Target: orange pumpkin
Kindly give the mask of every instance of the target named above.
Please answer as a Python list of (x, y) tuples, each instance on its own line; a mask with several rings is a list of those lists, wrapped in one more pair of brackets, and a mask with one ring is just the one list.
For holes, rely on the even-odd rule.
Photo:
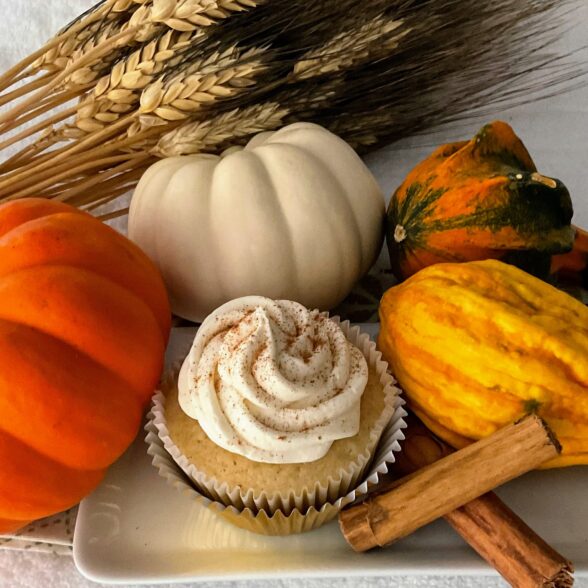
[(99, 484), (107, 467), (123, 453), (138, 432), (143, 412), (160, 374), (170, 326), (170, 310), (164, 286), (156, 268), (135, 244), (91, 216), (64, 204), (41, 199), (22, 199), (0, 206), (0, 471), (0, 533), (17, 529), (32, 520), (58, 512), (75, 504)]
[(393, 270), (397, 278), (405, 279), (425, 267), (442, 262), (460, 262), (488, 259), (500, 259), (543, 277), (547, 277), (551, 255), (571, 250), (574, 232), (570, 224), (573, 212), (568, 189), (559, 181), (539, 174), (526, 148), (510, 126), (503, 122), (497, 121), (483, 127), (472, 140), (443, 145), (415, 167), (392, 196), (388, 210), (386, 238)]

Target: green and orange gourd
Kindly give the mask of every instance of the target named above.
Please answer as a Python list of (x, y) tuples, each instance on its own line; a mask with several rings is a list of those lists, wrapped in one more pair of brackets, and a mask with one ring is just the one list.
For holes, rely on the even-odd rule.
[(551, 255), (565, 253), (573, 247), (574, 231), (570, 224), (573, 212), (569, 193), (561, 181), (539, 174), (527, 150), (508, 124), (498, 121), (483, 127), (473, 139), (441, 146), (413, 169), (391, 198), (387, 213), (387, 242), (393, 270), (397, 278), (405, 279), (424, 267), (443, 262), (461, 262), (486, 259), (501, 259), (543, 277), (548, 275)]
[(170, 309), (162, 280), (152, 263), (132, 242), (89, 215), (64, 204), (41, 199), (22, 199), (0, 206), (0, 471), (0, 533), (14, 530), (33, 520), (71, 507), (98, 485), (108, 467), (125, 451), (138, 432), (142, 415), (159, 377), (170, 327)]

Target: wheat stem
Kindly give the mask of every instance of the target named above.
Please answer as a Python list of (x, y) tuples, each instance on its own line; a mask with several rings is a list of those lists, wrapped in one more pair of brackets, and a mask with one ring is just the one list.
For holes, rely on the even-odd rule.
[[(137, 160), (147, 157), (143, 154), (131, 156), (127, 154), (106, 157), (97, 161), (93, 158), (89, 161), (82, 163), (77, 163), (75, 166), (67, 165), (65, 170), (55, 174), (54, 172), (44, 179), (10, 194), (5, 200), (10, 200), (39, 194), (45, 188), (55, 183), (58, 183), (77, 174), (98, 168), (100, 168), (124, 161), (128, 161), (130, 157)], [(36, 180), (43, 177), (41, 174)]]
[(38, 78), (23, 86), (11, 92), (4, 94), (0, 96), (0, 106), (3, 106), (8, 103), (23, 96), (24, 95), (38, 89), (47, 84), (49, 80), (54, 74), (46, 73)]
[[(129, 208), (125, 206), (125, 208), (101, 215), (100, 214), (97, 218), (103, 222), (107, 222), (116, 218), (120, 218), (120, 217), (125, 215), (129, 213)], [(126, 192), (122, 192), (123, 194)], [(114, 199), (115, 195), (112, 199)]]
[[(91, 150), (76, 158), (76, 164), (99, 161), (98, 167), (102, 166), (104, 161), (110, 160), (106, 156), (129, 147), (138, 142), (147, 140), (152, 135), (156, 134), (153, 128), (131, 138), (128, 137), (118, 141), (109, 143)], [(10, 197), (16, 188), (23, 193), (28, 192), (32, 189), (26, 177), (53, 177), (52, 174), (66, 173), (71, 167), (70, 163), (66, 162), (49, 170), (26, 174), (25, 179), (20, 174), (9, 179), (0, 191), (0, 200)], [(119, 155), (122, 159), (133, 159), (140, 156), (146, 157), (150, 164), (156, 160), (148, 151), (143, 150)], [(71, 190), (77, 189), (78, 185), (73, 179), (68, 186)], [(136, 180), (146, 168), (141, 168), (141, 173), (131, 176)], [(61, 150), (60, 157), (67, 154), (68, 148)], [(61, 193), (64, 187), (58, 187), (57, 193)], [(46, 157), (46, 161), (53, 161), (52, 157)], [(46, 168), (46, 165), (39, 165), (38, 168)], [(113, 186), (117, 179), (113, 177)], [(97, 168), (96, 173), (102, 171)], [(70, 179), (76, 174), (72, 173)], [(94, 196), (99, 192), (93, 192)]]
[[(9, 106), (0, 118), (0, 132), (19, 133), (9, 139), (1, 137), (0, 149), (32, 136), (34, 142), (0, 165), (0, 199), (39, 190), (50, 196), (93, 207), (130, 187), (153, 157), (221, 150), (232, 143), (242, 143), (252, 134), (298, 120), (316, 121), (357, 145), (370, 146), (405, 135), (507, 97), (523, 90), (536, 91), (536, 85), (521, 83), (520, 75), (547, 63), (542, 47), (553, 39), (558, 19), (551, 19), (545, 28), (545, 17), (566, 0), (502, 0), (498, 3), (476, 3), (471, 0), (424, 0), (418, 3), (371, 0), (357, 10), (357, 0), (271, 0), (110, 0), (95, 7), (36, 53), (37, 60), (0, 78), (10, 89), (0, 97), (0, 103)], [(544, 69), (543, 88), (574, 77), (563, 69), (557, 76)], [(48, 117), (26, 130), (17, 127), (39, 116)], [(35, 67), (48, 73), (28, 79)], [(53, 106), (59, 106), (61, 114), (45, 114)], [(74, 109), (65, 101), (82, 97)], [(15, 80), (23, 81), (22, 88), (10, 87)]]
[(107, 54), (109, 50), (116, 46), (117, 43), (133, 34), (133, 29), (128, 29), (112, 37), (106, 42), (96, 47), (83, 56), (58, 75), (56, 76), (38, 92), (9, 111), (0, 115), (0, 123), (4, 123), (8, 120), (13, 120), (19, 115), (25, 112), (37, 103), (48, 96), (52, 90), (56, 88), (74, 72), (84, 65)]
[[(67, 150), (71, 146), (65, 145), (59, 148), (43, 154), (47, 147), (46, 145), (33, 143), (4, 162), (0, 166), (0, 171), (2, 180), (9, 180), (15, 177), (26, 169), (31, 169), (36, 166)], [(16, 159), (26, 156), (26, 163), (22, 165), (16, 166), (12, 165), (12, 161), (15, 157)], [(9, 162), (10, 166), (8, 167)]]
[(82, 171), (58, 184), (43, 189), (42, 196), (45, 198), (59, 200), (64, 191), (76, 186), (81, 182), (85, 181), (89, 176), (94, 177), (93, 172), (86, 172)]
[[(138, 155), (118, 165), (105, 170), (92, 176), (84, 181), (78, 182), (73, 186), (61, 192), (56, 198), (63, 201), (70, 201), (72, 197), (77, 195), (93, 187), (98, 186), (102, 190), (107, 184), (107, 180), (114, 178), (123, 172), (131, 169), (133, 179), (137, 179), (143, 172), (144, 168), (139, 166), (144, 162), (152, 158), (149, 154), (138, 154)], [(94, 198), (96, 192), (92, 192), (89, 196), (90, 200)]]
[[(104, 143), (113, 134), (121, 127), (129, 123), (122, 119), (116, 123), (75, 143), (60, 150), (55, 154), (39, 162), (35, 162), (16, 171), (0, 182), (0, 200), (15, 190), (30, 189), (30, 183), (39, 177), (46, 178), (51, 178), (53, 174), (57, 174), (70, 168), (72, 159), (78, 164), (90, 161), (104, 161), (110, 154), (119, 152), (147, 139), (151, 136), (159, 133), (159, 129), (149, 129), (133, 137), (125, 137), (121, 139)], [(137, 153), (126, 153), (123, 157), (129, 158), (137, 155)], [(100, 145), (92, 149), (84, 150), (84, 148), (92, 146), (97, 143)], [(75, 159), (71, 156), (82, 151)]]
[[(31, 71), (27, 70), (16, 76), (13, 80), (11, 86), (15, 85), (24, 80), (38, 74), (38, 71)], [(52, 76), (55, 73), (51, 72), (47, 72), (44, 75)]]
[(86, 212), (91, 212), (107, 204), (119, 196), (131, 190), (132, 190), (134, 180), (130, 180), (128, 184), (123, 184), (117, 183), (112, 188), (100, 193), (105, 195), (99, 197), (97, 200), (81, 205)]
[(47, 51), (56, 45), (60, 42), (60, 37), (57, 36), (40, 49), (30, 55), (5, 72), (0, 78), (0, 93), (15, 84), (15, 79), (24, 69), (30, 65)]
[(97, 187), (98, 193), (100, 194), (99, 199), (95, 201), (90, 199), (84, 202), (83, 206), (87, 210), (94, 210), (111, 201), (114, 197), (125, 193), (134, 189), (138, 181), (154, 160), (148, 160), (143, 166), (135, 171), (126, 173), (105, 182), (104, 184)]
[(71, 205), (82, 208), (89, 211), (93, 211), (103, 206), (108, 203), (114, 198), (129, 191), (132, 191), (138, 180), (148, 167), (142, 167), (137, 170), (137, 174), (124, 173), (104, 183), (94, 187), (92, 192), (76, 197), (75, 195), (64, 201)]
[(3, 125), (0, 125), (0, 134), (3, 134), (12, 130), (64, 104), (77, 97), (80, 93), (76, 92), (71, 92), (66, 91), (55, 95), (49, 96), (40, 102), (37, 107), (28, 111), (22, 116), (14, 120), (5, 122)]
[[(36, 108), (12, 122), (6, 124), (0, 128), (0, 133), (6, 133), (15, 129), (56, 108), (65, 104), (77, 96), (77, 93), (64, 92), (64, 93), (49, 97), (45, 100)], [(76, 107), (72, 106), (64, 111), (58, 113), (49, 119), (45, 119), (33, 127), (38, 132), (51, 125), (54, 118), (57, 117), (62, 120), (76, 113)], [(64, 116), (66, 112), (68, 116)], [(31, 129), (26, 129), (27, 132)]]
[[(89, 179), (93, 179), (102, 174), (103, 172), (96, 173), (92, 172), (81, 172), (76, 175), (69, 178), (58, 185), (52, 186), (43, 190), (43, 197), (57, 200), (67, 202), (75, 206), (89, 206), (97, 200), (108, 195), (116, 187), (120, 187), (122, 183), (127, 183), (131, 181), (136, 181), (149, 165), (144, 163), (137, 167), (134, 164), (132, 169), (107, 179), (93, 187), (92, 190), (83, 191), (78, 190), (79, 185)], [(82, 194), (78, 193), (76, 197), (76, 192), (83, 192)], [(68, 199), (67, 193), (72, 197)]]
[(98, 194), (97, 199), (86, 198), (82, 201), (74, 200), (74, 202), (81, 202), (81, 206), (83, 206), (85, 210), (92, 211), (106, 204), (115, 198), (133, 189), (139, 179), (154, 160), (147, 160), (139, 169), (129, 171), (107, 180), (94, 188), (93, 194)]
[[(73, 156), (88, 147), (92, 147), (96, 144), (105, 142), (114, 134), (115, 134), (129, 122), (125, 118), (107, 127), (101, 131), (88, 136), (82, 139), (64, 147), (50, 157), (22, 168), (0, 180), (0, 194), (4, 194), (6, 190), (10, 190), (16, 184), (23, 179), (56, 167), (58, 163)], [(102, 145), (100, 149), (107, 149), (108, 145)], [(92, 154), (93, 150), (89, 150), (86, 154)]]
[[(28, 128), (8, 139), (0, 143), (0, 151), (12, 145), (17, 142), (25, 139), (66, 119), (75, 114), (78, 108), (74, 106), (66, 110), (59, 112), (50, 118), (40, 122), (36, 125)], [(51, 145), (49, 145), (43, 148), (45, 149)]]
[(0, 164), (0, 175), (9, 172), (22, 165), (22, 162), (32, 157), (31, 152), (35, 153), (35, 146), (31, 144), (23, 148), (18, 152), (14, 154)]

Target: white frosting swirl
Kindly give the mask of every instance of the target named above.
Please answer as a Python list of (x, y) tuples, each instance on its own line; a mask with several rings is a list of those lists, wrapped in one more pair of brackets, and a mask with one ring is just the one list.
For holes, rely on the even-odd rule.
[(333, 441), (355, 435), (359, 431), (360, 401), (368, 379), (368, 365), (361, 352), (349, 342), (339, 326), (332, 320), (291, 301), (276, 301), (256, 295), (232, 300), (215, 311), (202, 324), (180, 372), (179, 385), (179, 403), (185, 413), (198, 421), (209, 438), (224, 449), (244, 456), (254, 461), (270, 463), (303, 463), (319, 459), (327, 453)]

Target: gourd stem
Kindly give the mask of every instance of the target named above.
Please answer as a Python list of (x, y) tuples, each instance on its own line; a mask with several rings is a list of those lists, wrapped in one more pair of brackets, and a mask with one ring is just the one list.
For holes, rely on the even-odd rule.
[(394, 240), (396, 243), (400, 243), (406, 239), (407, 238), (407, 234), (406, 230), (402, 225), (398, 224), (395, 228), (394, 233)]
[(549, 177), (543, 175), (537, 172), (531, 173), (530, 179), (535, 182), (540, 183), (544, 185), (549, 188), (553, 189), (557, 188), (557, 182), (553, 179)]

